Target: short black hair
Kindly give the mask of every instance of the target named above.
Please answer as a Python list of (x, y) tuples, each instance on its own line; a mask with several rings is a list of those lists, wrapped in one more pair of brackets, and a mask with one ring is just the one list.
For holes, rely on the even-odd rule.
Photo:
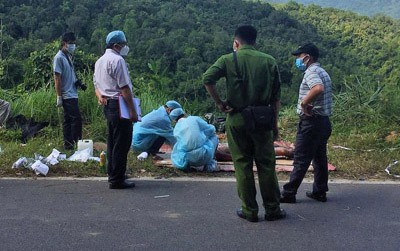
[(240, 42), (250, 45), (254, 45), (256, 41), (257, 35), (257, 31), (253, 26), (249, 25), (242, 25), (238, 27), (235, 32), (235, 37), (236, 37), (242, 41)]
[(66, 32), (62, 34), (61, 38), (61, 42), (65, 42), (74, 41), (76, 40), (75, 34), (72, 32)]

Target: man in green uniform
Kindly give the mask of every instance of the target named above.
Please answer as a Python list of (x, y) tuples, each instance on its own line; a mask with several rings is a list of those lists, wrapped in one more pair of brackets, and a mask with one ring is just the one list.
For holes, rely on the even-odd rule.
[[(280, 78), (277, 63), (273, 57), (264, 53), (257, 51), (254, 47), (257, 35), (256, 29), (249, 25), (244, 25), (237, 28), (234, 38), (233, 47), (237, 57), (237, 67), (236, 67), (233, 53), (221, 56), (203, 75), (203, 82), (208, 92), (214, 100), (219, 110), (227, 114), (226, 129), (228, 141), (234, 164), (239, 197), (242, 201), (242, 207), (236, 211), (238, 216), (251, 222), (258, 222), (258, 205), (256, 199), (256, 190), (253, 169), (253, 159), (256, 164), (258, 173), (260, 189), (265, 209), (265, 220), (271, 221), (285, 218), (286, 214), (284, 210), (280, 209), (280, 192), (275, 171), (275, 157), (273, 141), (278, 134), (277, 119), (280, 102)], [(274, 107), (276, 119), (272, 129), (260, 128), (249, 130), (246, 126), (246, 122), (241, 112), (246, 106), (260, 106), (270, 104)], [(226, 77), (226, 101), (221, 100), (215, 86), (216, 82), (222, 77)]]

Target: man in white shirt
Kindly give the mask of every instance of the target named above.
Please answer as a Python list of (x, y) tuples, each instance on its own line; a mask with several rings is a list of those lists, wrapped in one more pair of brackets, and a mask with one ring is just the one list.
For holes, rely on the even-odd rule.
[[(129, 50), (124, 32), (118, 30), (109, 33), (106, 39), (106, 50), (103, 56), (98, 59), (95, 65), (94, 80), (95, 89), (99, 104), (104, 105), (104, 113), (107, 120), (108, 135), (107, 140), (107, 170), (109, 185), (109, 189), (118, 189), (133, 188), (136, 184), (125, 180), (125, 175), (127, 163), (127, 155), (131, 146), (133, 122), (138, 122), (138, 115), (135, 110), (133, 102), (132, 85), (126, 63), (123, 56), (126, 56)], [(118, 100), (119, 96), (122, 96), (127, 105), (129, 112), (129, 119), (120, 118), (119, 105)]]

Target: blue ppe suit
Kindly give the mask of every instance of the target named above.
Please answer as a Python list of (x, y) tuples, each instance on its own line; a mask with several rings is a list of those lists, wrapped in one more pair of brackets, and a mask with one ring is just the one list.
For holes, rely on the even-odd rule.
[(215, 151), (218, 144), (218, 139), (216, 135), (214, 126), (206, 123), (204, 120), (197, 116), (190, 116), (188, 117), (179, 119), (174, 129), (174, 135), (177, 141), (173, 148), (171, 155), (171, 158), (173, 166), (179, 169), (184, 170), (192, 166), (205, 166), (204, 170), (209, 171), (215, 171), (216, 167), (216, 162), (214, 159)]
[(156, 110), (154, 110), (143, 117), (141, 122), (138, 122), (134, 124), (132, 140), (132, 146), (133, 150), (140, 152), (148, 151), (156, 140), (160, 137), (165, 138), (172, 146), (175, 144), (176, 140), (173, 134), (173, 130), (170, 119), (167, 112), (163, 106), (162, 106)]

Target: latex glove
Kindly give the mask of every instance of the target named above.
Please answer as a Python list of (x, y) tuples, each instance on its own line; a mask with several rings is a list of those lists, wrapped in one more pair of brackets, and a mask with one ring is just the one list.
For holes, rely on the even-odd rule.
[(57, 96), (56, 106), (59, 107), (63, 106), (62, 105), (62, 96)]
[(137, 158), (139, 161), (143, 161), (148, 157), (148, 153), (147, 152), (143, 152), (137, 156)]

